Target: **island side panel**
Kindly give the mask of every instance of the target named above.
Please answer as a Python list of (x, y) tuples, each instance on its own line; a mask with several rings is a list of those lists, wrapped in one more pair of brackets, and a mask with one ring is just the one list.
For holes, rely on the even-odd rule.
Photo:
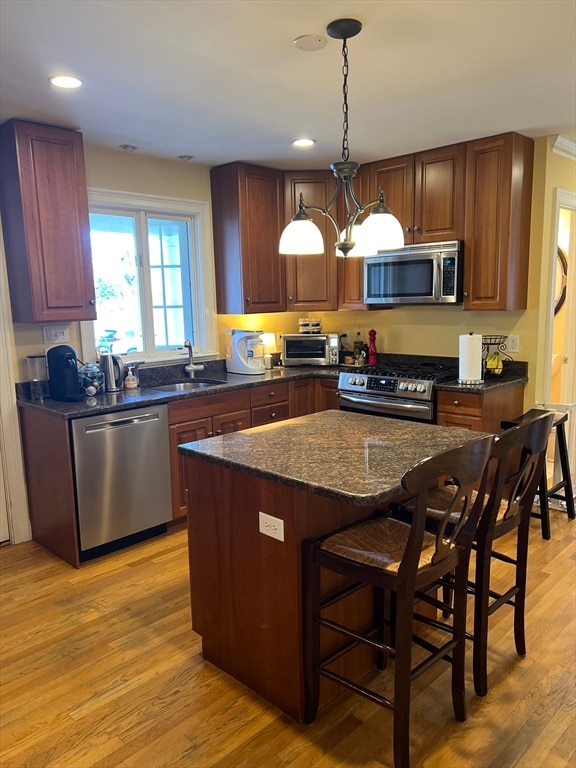
[[(302, 610), (301, 545), (303, 539), (324, 534), (368, 516), (372, 509), (343, 503), (189, 456), (185, 457), (188, 499), (189, 550), (193, 629), (201, 635), (204, 657), (267, 699), (297, 721), (302, 722), (304, 704), (302, 670), (301, 614)], [(259, 510), (284, 521), (284, 542), (262, 535), (258, 529)], [(360, 597), (358, 612), (364, 625), (372, 607), (370, 594)], [(347, 662), (357, 670), (367, 671), (366, 654)], [(341, 689), (326, 687), (322, 700), (330, 698)]]

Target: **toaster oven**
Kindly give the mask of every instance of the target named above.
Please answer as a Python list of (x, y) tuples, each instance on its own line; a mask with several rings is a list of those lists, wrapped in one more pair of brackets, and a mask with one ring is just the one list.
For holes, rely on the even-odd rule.
[(337, 366), (339, 362), (339, 335), (335, 333), (304, 334), (283, 334), (281, 359), (284, 366), (300, 366), (304, 365), (325, 366)]

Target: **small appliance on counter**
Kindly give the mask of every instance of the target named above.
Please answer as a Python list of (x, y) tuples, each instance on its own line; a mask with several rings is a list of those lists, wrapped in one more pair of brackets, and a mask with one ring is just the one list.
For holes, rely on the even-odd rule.
[(51, 398), (58, 401), (69, 402), (80, 401), (84, 399), (85, 395), (79, 380), (78, 362), (75, 350), (67, 345), (59, 345), (49, 349), (46, 354), (49, 376), (49, 393)]
[(104, 374), (106, 392), (110, 393), (121, 392), (124, 388), (124, 382), (127, 372), (125, 365), (120, 355), (104, 353), (100, 355), (100, 369)]
[(287, 366), (314, 365), (319, 366), (337, 366), (339, 362), (339, 335), (331, 333), (317, 334), (282, 334), (282, 365)]
[(263, 331), (248, 331), (235, 329), (230, 331), (230, 336), (226, 352), (226, 368), (227, 372), (231, 373), (255, 375), (265, 373), (264, 355), (265, 349), (261, 336)]

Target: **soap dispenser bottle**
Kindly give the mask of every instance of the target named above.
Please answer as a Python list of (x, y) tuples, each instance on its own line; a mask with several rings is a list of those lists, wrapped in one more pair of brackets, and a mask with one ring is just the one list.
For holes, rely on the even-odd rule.
[(133, 389), (137, 388), (138, 384), (136, 377), (134, 376), (132, 367), (129, 367), (128, 373), (124, 381), (124, 385), (126, 389)]

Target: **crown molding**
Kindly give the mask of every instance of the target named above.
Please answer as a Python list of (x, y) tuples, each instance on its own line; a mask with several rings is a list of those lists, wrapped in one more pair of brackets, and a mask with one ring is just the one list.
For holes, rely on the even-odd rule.
[(559, 135), (556, 138), (553, 148), (553, 152), (572, 160), (576, 161), (576, 144), (573, 142), (566, 139)]

